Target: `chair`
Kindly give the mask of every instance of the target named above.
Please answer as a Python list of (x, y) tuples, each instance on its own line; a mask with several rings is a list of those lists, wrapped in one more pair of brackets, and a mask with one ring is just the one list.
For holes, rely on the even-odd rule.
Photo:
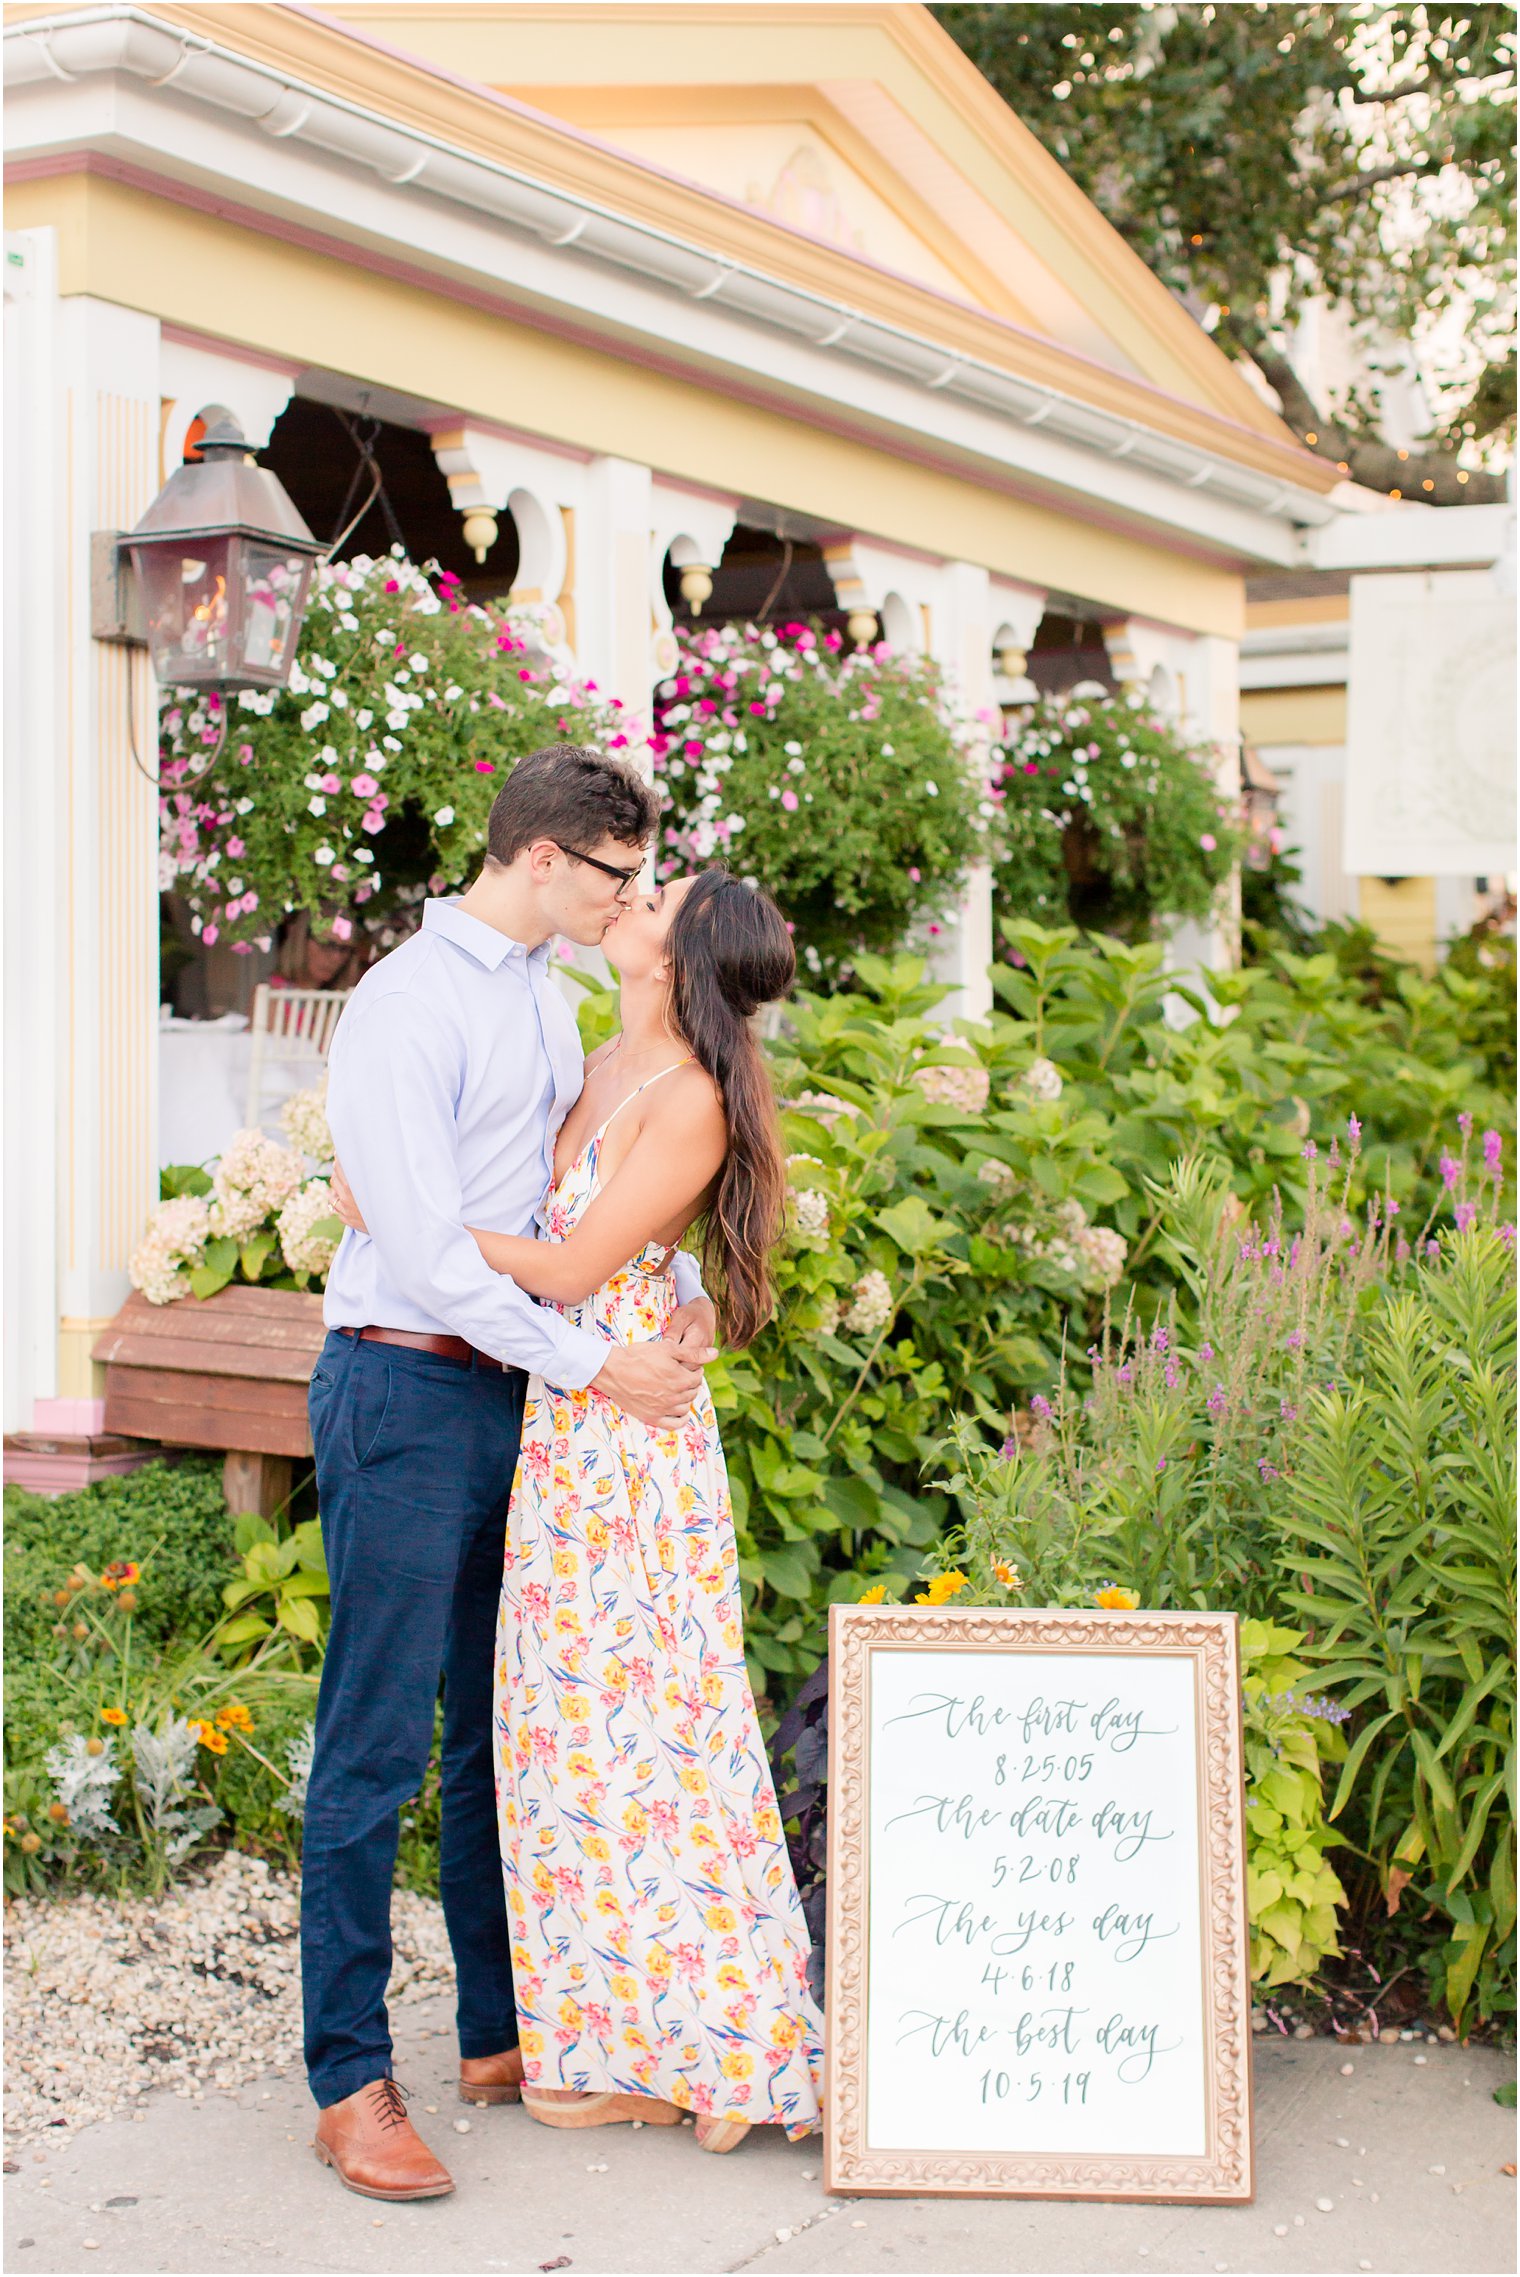
[(245, 1127), (261, 1128), (267, 1064), (271, 1060), (295, 1071), (299, 1080), (268, 1105), (271, 1116), (290, 1090), (314, 1085), (321, 1077), (335, 1028), (351, 991), (272, 987), (262, 982), (255, 989), (250, 1021), (250, 1050)]

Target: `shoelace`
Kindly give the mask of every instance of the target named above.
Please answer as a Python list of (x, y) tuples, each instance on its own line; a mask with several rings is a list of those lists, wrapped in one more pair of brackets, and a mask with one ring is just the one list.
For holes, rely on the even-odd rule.
[(376, 2115), (382, 2125), (389, 2128), (406, 2122), (405, 2102), (408, 2092), (393, 2078), (386, 2077), (376, 2081), (373, 2088)]

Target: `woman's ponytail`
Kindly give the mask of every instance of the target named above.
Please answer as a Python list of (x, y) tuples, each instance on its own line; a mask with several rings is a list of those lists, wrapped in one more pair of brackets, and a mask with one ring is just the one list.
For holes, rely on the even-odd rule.
[(750, 1020), (761, 1005), (786, 995), (795, 980), (795, 960), (788, 928), (770, 897), (745, 885), (721, 867), (702, 872), (682, 901), (671, 926), (668, 947), (672, 970), (672, 1016), (675, 1027), (718, 1087), (728, 1127), (728, 1151), (703, 1223), (703, 1268), (712, 1282), (725, 1344), (736, 1350), (750, 1343), (769, 1319), (774, 1304), (769, 1257), (784, 1224), (786, 1181), (778, 1112), (764, 1056)]

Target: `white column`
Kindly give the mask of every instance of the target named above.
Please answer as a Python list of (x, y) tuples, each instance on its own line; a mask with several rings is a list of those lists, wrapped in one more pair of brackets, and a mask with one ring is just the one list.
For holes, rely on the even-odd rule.
[(94, 1396), (95, 1378), (88, 1347), (127, 1293), (127, 1262), (157, 1195), (158, 892), (156, 790), (139, 766), (157, 770), (155, 690), (145, 651), (94, 641), (90, 631), (90, 537), (93, 530), (131, 528), (157, 493), (161, 401), (159, 326), (154, 318), (81, 296), (62, 302), (59, 326), (63, 484), (61, 633), (64, 687), (59, 737), (50, 758), (60, 771), (60, 882), (51, 944), (59, 971), (59, 1394), (67, 1399)]
[(575, 561), (576, 646), (581, 668), (602, 690), (621, 699), (646, 727), (649, 721), (653, 670), (648, 566), (654, 519), (652, 476), (649, 467), (610, 456), (594, 458), (585, 470), (582, 511), (577, 518)]
[[(993, 673), (991, 580), (986, 570), (963, 561), (947, 564), (941, 578), (941, 605), (932, 618), (936, 659), (945, 673), (948, 692), (961, 709), (971, 742), (979, 788), (985, 791), (990, 747), (998, 725)], [(938, 943), (934, 967), (952, 991), (944, 1009), (951, 1018), (985, 1020), (992, 1008), (991, 967), (994, 951), (991, 869), (980, 861), (966, 874), (955, 909)]]
[(225, 350), (169, 340), (162, 344), (160, 381), (162, 392), (160, 483), (183, 462), (187, 433), (200, 411), (219, 404), (234, 412), (252, 451), (267, 447), (274, 425), (293, 395), (298, 366), (282, 366), (264, 358), (250, 359), (230, 346)]
[(60, 821), (63, 805), (60, 775), (59, 563), (62, 511), (56, 388), (56, 238), (51, 228), (5, 234), (4, 301), (5, 580), (4, 645), (4, 998), (7, 1065), (4, 1108), (5, 1250), (4, 1429), (25, 1431), (40, 1421), (36, 1405), (56, 1399), (58, 1388), (58, 1226), (60, 995), (62, 984)]

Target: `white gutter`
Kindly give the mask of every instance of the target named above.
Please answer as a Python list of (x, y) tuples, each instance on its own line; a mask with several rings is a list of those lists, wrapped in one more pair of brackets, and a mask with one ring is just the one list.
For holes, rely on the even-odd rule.
[(448, 199), (543, 244), (626, 271), (691, 301), (710, 301), (772, 332), (891, 373), (898, 378), (1163, 478), (1290, 524), (1322, 525), (1339, 518), (1328, 498), (1001, 368), (748, 266), (426, 134), (127, 5), (106, 5), (5, 29), (6, 85), (17, 87), (124, 73), (247, 120), (275, 139), (305, 143), (391, 184)]

